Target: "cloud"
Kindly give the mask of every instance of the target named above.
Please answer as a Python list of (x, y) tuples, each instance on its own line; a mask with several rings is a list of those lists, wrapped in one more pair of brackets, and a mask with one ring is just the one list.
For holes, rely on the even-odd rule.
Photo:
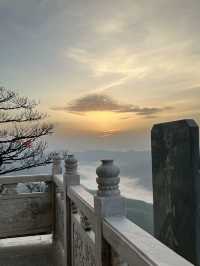
[[(168, 91), (181, 90), (185, 87), (194, 86), (199, 83), (199, 74), (200, 60), (199, 37), (196, 33), (200, 23), (198, 11), (200, 7), (200, 1), (192, 0), (189, 3), (187, 0), (161, 1), (154, 0), (150, 1), (145, 1), (117, 0), (114, 5), (109, 4), (104, 1), (94, 1), (95, 7), (103, 12), (95, 13), (95, 18), (87, 15), (87, 32), (84, 32), (84, 38), (70, 46), (66, 47), (64, 51), (65, 60), (79, 67), (85, 73), (84, 77), (94, 81), (95, 86), (87, 86), (95, 89), (93, 92), (113, 91), (114, 90), (120, 94), (122, 85), (130, 96), (134, 87), (142, 88), (135, 93), (134, 97), (145, 91), (144, 97), (152, 97), (153, 93), (166, 95)], [(98, 82), (101, 77), (102, 83)]]
[(80, 64), (85, 65), (86, 69), (88, 67), (95, 77), (101, 77), (107, 75), (112, 75), (114, 74), (121, 78), (122, 77), (127, 77), (127, 75), (132, 75), (130, 76), (135, 77), (147, 71), (147, 67), (144, 65), (139, 65), (135, 63), (138, 59), (138, 55), (132, 53), (128, 50), (124, 48), (119, 47), (107, 52), (106, 51), (97, 53), (89, 51), (85, 49), (77, 48), (72, 48), (67, 50), (65, 56), (75, 61)]
[(125, 24), (124, 26), (124, 21), (119, 18), (115, 19), (112, 19), (104, 21), (104, 24), (101, 20), (101, 23), (97, 24), (97, 26), (95, 28), (96, 32), (100, 34), (106, 35), (115, 34), (123, 32), (124, 28)]
[(125, 104), (117, 102), (116, 100), (109, 96), (105, 94), (90, 94), (79, 98), (70, 103), (65, 107), (55, 107), (51, 109), (56, 110), (64, 110), (71, 113), (82, 114), (87, 113), (85, 112), (100, 111), (109, 111), (122, 114), (127, 113), (127, 114), (134, 113), (137, 115), (148, 117), (153, 117), (157, 114), (165, 110), (169, 110), (173, 107), (143, 107), (137, 106), (130, 104)]

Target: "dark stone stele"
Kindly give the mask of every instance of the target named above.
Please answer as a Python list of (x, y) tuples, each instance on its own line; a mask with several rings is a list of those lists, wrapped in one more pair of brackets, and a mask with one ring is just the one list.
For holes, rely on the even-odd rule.
[(200, 203), (200, 177), (198, 172), (199, 164), (199, 129), (194, 120), (189, 119), (154, 125), (152, 132), (152, 167), (153, 187), (154, 209), (154, 231), (155, 237), (182, 256), (191, 262), (196, 265), (200, 265), (200, 221), (199, 217)]

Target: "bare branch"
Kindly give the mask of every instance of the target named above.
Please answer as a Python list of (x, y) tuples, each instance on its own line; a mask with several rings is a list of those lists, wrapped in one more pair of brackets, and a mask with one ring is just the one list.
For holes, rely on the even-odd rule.
[(18, 94), (13, 91), (0, 87), (0, 110), (8, 110), (27, 109), (32, 109), (36, 107), (37, 106), (37, 102), (33, 100), (29, 100), (29, 98), (27, 97), (19, 97)]
[(18, 94), (13, 91), (0, 87), (0, 124), (2, 128), (0, 131), (0, 175), (8, 173), (15, 171), (19, 171), (30, 168), (40, 166), (47, 164), (51, 162), (51, 158), (49, 155), (45, 155), (46, 143), (41, 138), (52, 133), (53, 127), (51, 124), (45, 123), (41, 124), (40, 121), (46, 117), (46, 115), (35, 110), (37, 103), (34, 101), (30, 100), (26, 97), (19, 97)]
[(15, 93), (12, 91), (4, 89), (6, 88), (0, 87), (0, 104), (3, 103), (11, 101), (14, 97), (15, 99)]
[(9, 139), (2, 140), (1, 139), (0, 144), (3, 144), (17, 142), (24, 140), (39, 138), (48, 134), (52, 134), (53, 125), (49, 124), (44, 124), (38, 127), (37, 126), (30, 128), (19, 128), (14, 130), (16, 131), (10, 134), (14, 136)]

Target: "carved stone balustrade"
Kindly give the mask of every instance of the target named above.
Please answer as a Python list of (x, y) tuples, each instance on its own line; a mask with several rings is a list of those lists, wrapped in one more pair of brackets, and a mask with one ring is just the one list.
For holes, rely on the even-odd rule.
[[(54, 255), (53, 266), (158, 266), (192, 266), (192, 264), (126, 218), (126, 209), (125, 200), (120, 193), (120, 170), (112, 160), (102, 160), (96, 171), (97, 190), (94, 196), (80, 184), (80, 177), (78, 173), (78, 162), (74, 155), (67, 155), (64, 164), (64, 174), (62, 174), (61, 159), (59, 154), (54, 154), (52, 170), (52, 175), (16, 176), (0, 177), (0, 238), (17, 237), (26, 235), (30, 236), (49, 233), (53, 234), (51, 251)], [(171, 240), (175, 235), (184, 239), (188, 232), (179, 231), (182, 227), (171, 222), (180, 218), (184, 220), (184, 224), (194, 224), (190, 229), (197, 240), (198, 236), (194, 232), (200, 233), (198, 225), (199, 217), (197, 212), (191, 212), (189, 206), (196, 210), (200, 205), (198, 160), (199, 156), (199, 133), (196, 124), (184, 121), (179, 124), (173, 123), (173, 128), (158, 125), (152, 135), (153, 145), (153, 167), (156, 207), (155, 211), (160, 210), (163, 215), (161, 217), (156, 213), (157, 220), (156, 225), (161, 227), (165, 239)], [(43, 192), (16, 194), (16, 183), (43, 182), (48, 184), (49, 189)], [(191, 215), (183, 217), (176, 215), (179, 208), (185, 210), (181, 197), (176, 197), (183, 194), (185, 200), (184, 204), (190, 203), (186, 208)], [(198, 241), (193, 244), (191, 237), (189, 242), (184, 244), (192, 243), (191, 246), (196, 248), (190, 255), (198, 251)], [(184, 158), (185, 165), (182, 169), (180, 158)], [(173, 195), (173, 206), (169, 195)], [(185, 257), (184, 249), (180, 250)], [(160, 177), (165, 181), (160, 183)], [(0, 265), (3, 265), (0, 257)], [(200, 266), (199, 261), (195, 265)], [(193, 191), (196, 197), (193, 198)], [(180, 182), (182, 186), (177, 186)], [(170, 213), (170, 219), (167, 218)]]

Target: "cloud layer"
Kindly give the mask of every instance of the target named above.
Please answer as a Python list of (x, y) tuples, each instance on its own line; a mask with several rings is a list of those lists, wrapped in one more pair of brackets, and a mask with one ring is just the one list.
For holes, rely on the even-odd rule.
[(105, 94), (90, 94), (79, 98), (70, 103), (65, 107), (62, 108), (58, 107), (52, 108), (55, 110), (66, 110), (64, 111), (80, 114), (87, 112), (98, 111), (109, 111), (117, 113), (135, 113), (133, 114), (149, 117), (155, 116), (157, 114), (165, 110), (171, 109), (171, 107), (142, 107), (131, 104), (125, 104), (117, 102), (116, 100), (109, 96)]

